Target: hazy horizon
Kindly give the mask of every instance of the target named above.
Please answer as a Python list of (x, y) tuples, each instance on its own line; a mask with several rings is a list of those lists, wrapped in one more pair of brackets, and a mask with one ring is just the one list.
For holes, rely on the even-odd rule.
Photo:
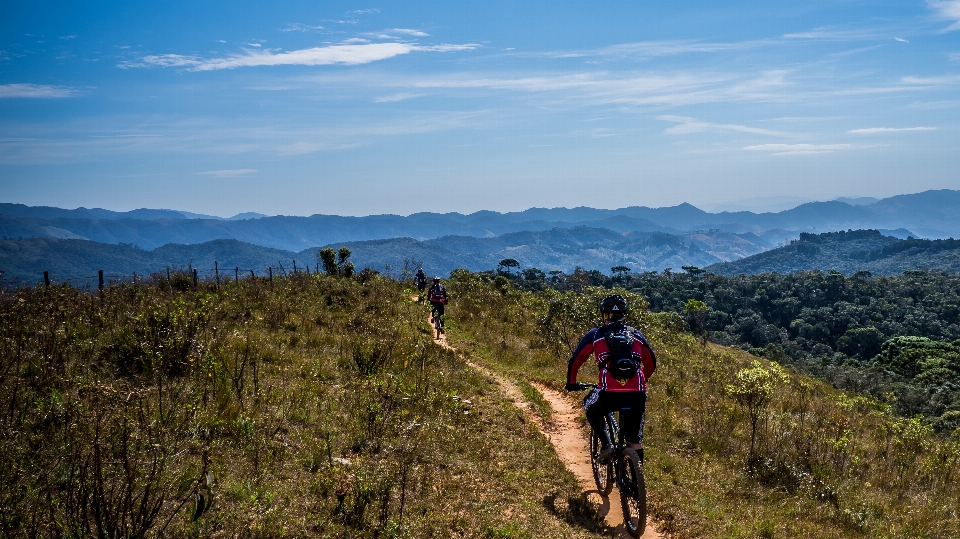
[(666, 207), (686, 202), (706, 210), (779, 211), (801, 201), (890, 196), (934, 189), (960, 189), (960, 98), (960, 0), (898, 2), (718, 3), (430, 2), (290, 2), (277, 5), (251, 2), (80, 3), (38, 2), (5, 4), (0, 42), (0, 201), (38, 206), (112, 209), (165, 208), (224, 217), (246, 212), (274, 215), (362, 215), (524, 210), (533, 207)]

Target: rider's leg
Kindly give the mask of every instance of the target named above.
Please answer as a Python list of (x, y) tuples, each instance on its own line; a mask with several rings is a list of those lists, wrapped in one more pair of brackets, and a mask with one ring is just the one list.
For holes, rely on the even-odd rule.
[(598, 435), (602, 448), (607, 448), (613, 444), (613, 440), (610, 440), (609, 435), (606, 428), (605, 417), (608, 412), (604, 402), (606, 399), (601, 398), (605, 393), (595, 387), (584, 399), (583, 406), (588, 421), (594, 433)]
[(622, 411), (620, 416), (624, 437), (629, 447), (637, 452), (641, 462), (643, 462), (643, 436), (645, 413), (645, 409), (646, 393), (639, 392), (634, 394), (630, 394), (629, 401), (630, 399), (631, 409)]

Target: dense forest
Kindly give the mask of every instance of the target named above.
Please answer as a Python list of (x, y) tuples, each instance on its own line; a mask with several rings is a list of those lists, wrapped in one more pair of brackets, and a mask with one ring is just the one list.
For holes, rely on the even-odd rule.
[(714, 264), (707, 267), (710, 272), (725, 275), (752, 274), (776, 272), (789, 273), (805, 270), (836, 270), (848, 275), (859, 271), (869, 271), (875, 274), (894, 275), (910, 269), (936, 269), (950, 271), (960, 271), (960, 241), (952, 239), (931, 240), (910, 238), (901, 240), (884, 234), (877, 230), (849, 230), (817, 234), (801, 233), (797, 239), (782, 247), (729, 262)]
[(596, 270), (546, 274), (535, 268), (512, 272), (512, 259), (494, 272), (528, 289), (580, 290), (587, 286), (623, 287), (642, 295), (653, 310), (681, 314), (693, 332), (718, 344), (736, 346), (829, 381), (839, 387), (866, 392), (891, 405), (896, 412), (908, 416), (923, 414), (937, 430), (947, 434), (960, 427), (960, 277), (957, 273), (910, 270), (894, 276), (875, 276), (866, 270), (847, 275), (834, 271), (801, 271), (790, 274), (771, 273), (755, 275), (723, 276), (690, 266), (679, 272), (666, 271), (631, 274), (626, 266), (612, 268), (613, 278)]

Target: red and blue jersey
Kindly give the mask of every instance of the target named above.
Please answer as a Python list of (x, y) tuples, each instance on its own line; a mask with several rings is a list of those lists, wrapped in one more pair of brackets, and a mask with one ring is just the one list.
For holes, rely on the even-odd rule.
[(640, 358), (640, 368), (635, 376), (628, 380), (618, 380), (611, 375), (606, 367), (606, 361), (610, 351), (604, 336), (605, 332), (619, 331), (625, 327), (621, 322), (614, 322), (601, 328), (593, 328), (583, 337), (568, 363), (567, 383), (575, 382), (577, 373), (582, 365), (593, 354), (600, 368), (598, 386), (600, 390), (615, 392), (647, 392), (647, 381), (656, 369), (656, 357), (645, 337), (637, 329), (627, 326), (632, 333), (634, 340), (632, 345), (635, 356)]

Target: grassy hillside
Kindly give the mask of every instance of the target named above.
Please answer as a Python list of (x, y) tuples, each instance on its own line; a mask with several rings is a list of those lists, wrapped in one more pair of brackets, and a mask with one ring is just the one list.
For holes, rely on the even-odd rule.
[[(434, 344), (422, 309), (398, 283), (378, 279), (367, 282), (301, 274), (294, 278), (246, 280), (217, 286), (204, 282), (196, 292), (184, 275), (140, 285), (113, 286), (97, 297), (66, 287), (22, 289), (0, 295), (0, 464), (6, 473), (0, 485), (0, 528), (7, 537), (103, 536), (120, 537), (452, 537), (596, 537), (596, 516), (584, 507), (575, 483), (539, 434), (525, 425), (521, 415), (457, 357)], [(545, 507), (547, 495), (557, 502)]]
[[(686, 324), (674, 313), (652, 313), (637, 308), (631, 322), (646, 333), (658, 355), (658, 369), (651, 381), (646, 433), (648, 490), (654, 516), (676, 537), (958, 537), (960, 522), (956, 512), (960, 498), (955, 475), (960, 461), (959, 431), (948, 439), (936, 437), (930, 425), (918, 419), (904, 419), (890, 415), (888, 406), (856, 394), (840, 392), (825, 384), (740, 351), (711, 345), (702, 348), (693, 336), (683, 333)], [(560, 389), (571, 347), (596, 320), (595, 304), (610, 290), (591, 288), (562, 294), (550, 291), (535, 295), (515, 290), (503, 277), (487, 285), (481, 276), (460, 273), (451, 285), (458, 345), (519, 380), (534, 379)], [(645, 305), (641, 296), (620, 289), (635, 307)]]
[(927, 269), (951, 271), (960, 271), (960, 241), (950, 239), (942, 240), (899, 239), (883, 235), (875, 230), (856, 230), (817, 234), (801, 234), (799, 239), (786, 246), (731, 262), (716, 264), (706, 267), (711, 272), (724, 275), (771, 273), (789, 273), (805, 270), (834, 270), (849, 274), (863, 270), (882, 275), (891, 275), (914, 269)]
[[(454, 537), (603, 537), (600, 517), (538, 431), (482, 377), (432, 341), (423, 310), (401, 283), (375, 277), (366, 281), (302, 274), (287, 278), (193, 285), (185, 276), (108, 288), (101, 297), (64, 286), (4, 290), (0, 299), (0, 465), (6, 472), (0, 487), (0, 527), (6, 536)], [(960, 532), (956, 509), (960, 495), (954, 475), (960, 453), (957, 441), (938, 438), (920, 421), (894, 418), (876, 401), (841, 392), (741, 352), (699, 345), (676, 315), (648, 313), (641, 297), (622, 290), (635, 308), (633, 322), (649, 336), (660, 360), (652, 384), (647, 425), (647, 473), (652, 512), (676, 537), (956, 537)], [(594, 321), (596, 300), (609, 291), (593, 288), (567, 293), (518, 291), (506, 280), (458, 271), (450, 281), (449, 337), (469, 359), (516, 380), (532, 399), (531, 379), (560, 388), (569, 348)]]

